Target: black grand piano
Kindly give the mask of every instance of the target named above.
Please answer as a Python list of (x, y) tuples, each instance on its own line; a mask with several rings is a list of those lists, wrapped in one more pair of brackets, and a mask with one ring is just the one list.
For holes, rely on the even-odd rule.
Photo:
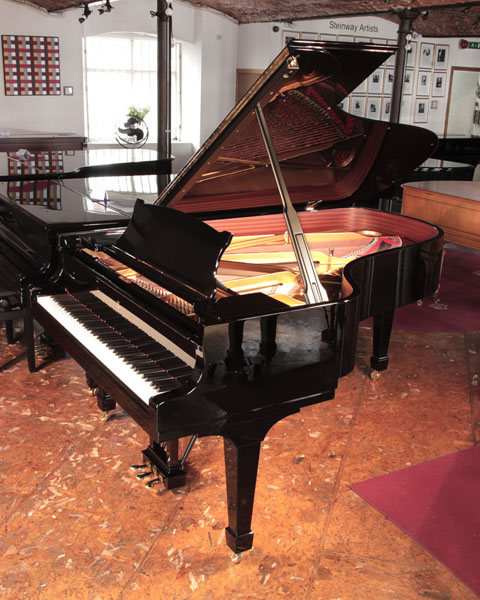
[(309, 405), (333, 399), (339, 379), (354, 367), (358, 324), (369, 316), (374, 316), (372, 368), (381, 371), (387, 367), (389, 338), (395, 308), (432, 294), (438, 286), (442, 252), (443, 232), (428, 223), (368, 208), (380, 192), (422, 163), (437, 145), (435, 135), (423, 129), (357, 118), (337, 108), (342, 99), (391, 55), (392, 47), (326, 42), (294, 41), (287, 46), (154, 204), (138, 199), (129, 220), (110, 212), (62, 225), (61, 215), (45, 209), (43, 216), (2, 196), (0, 201), (2, 270), (21, 291), (22, 301), (29, 314), (84, 368), (101, 410), (110, 411), (118, 403), (149, 435), (150, 443), (143, 453), (145, 471), (153, 477), (149, 485), (183, 486), (187, 458), (198, 436), (224, 437), (228, 508), (227, 544), (236, 554), (252, 547), (251, 519), (261, 443), (270, 428), (281, 419)]

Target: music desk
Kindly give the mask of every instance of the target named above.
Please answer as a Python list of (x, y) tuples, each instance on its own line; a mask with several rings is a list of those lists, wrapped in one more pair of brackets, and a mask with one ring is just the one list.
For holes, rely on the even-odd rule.
[(402, 214), (425, 220), (439, 226), (444, 230), (446, 241), (480, 250), (480, 181), (443, 181), (426, 181), (403, 184)]

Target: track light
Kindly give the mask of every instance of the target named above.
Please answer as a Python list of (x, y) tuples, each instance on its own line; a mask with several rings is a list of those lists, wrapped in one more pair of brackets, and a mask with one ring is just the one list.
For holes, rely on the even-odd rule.
[(98, 10), (99, 14), (101, 15), (105, 13), (105, 12), (109, 13), (110, 12), (115, 8), (111, 5), (110, 0), (105, 0), (105, 2)]
[(462, 9), (462, 13), (467, 14), (470, 12), (470, 8), (472, 7), (468, 6), (467, 6)]
[(426, 21), (429, 17), (429, 13), (430, 15), (428, 8), (422, 15), (422, 19)]
[(88, 2), (84, 2), (84, 9), (83, 16), (79, 18), (79, 22), (82, 23), (84, 23), (89, 16), (93, 12), (89, 9)]

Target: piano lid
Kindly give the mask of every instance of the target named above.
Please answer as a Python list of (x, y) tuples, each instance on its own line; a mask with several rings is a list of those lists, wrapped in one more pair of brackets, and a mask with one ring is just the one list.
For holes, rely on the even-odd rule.
[(345, 112), (337, 105), (389, 57), (396, 49), (390, 46), (336, 42), (293, 41), (284, 49), (158, 199), (157, 203), (192, 213), (242, 214), (264, 210), (279, 210), (281, 202), (255, 112), (257, 104), (261, 105), (292, 201), (298, 208), (310, 202), (325, 203), (329, 208), (361, 203), (376, 202), (377, 195), (426, 159), (436, 147), (436, 136), (430, 131), (410, 126), (365, 119)]

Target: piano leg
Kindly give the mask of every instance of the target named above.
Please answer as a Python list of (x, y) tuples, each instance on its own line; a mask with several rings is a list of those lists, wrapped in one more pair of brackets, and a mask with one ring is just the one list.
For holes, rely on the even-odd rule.
[(254, 534), (251, 530), (251, 524), (261, 441), (256, 441), (240, 438), (233, 439), (224, 438), (224, 446), (229, 525), (226, 529), (226, 542), (233, 552), (237, 554), (248, 550), (252, 547)]
[(371, 357), (371, 368), (377, 371), (382, 371), (387, 369), (389, 359), (387, 355), (395, 310), (391, 310), (374, 316), (373, 337), (373, 353)]
[(30, 312), (28, 308), (25, 309), (24, 322), (24, 331), (26, 347), (27, 359), (28, 368), (30, 372), (36, 371), (35, 354), (34, 328), (33, 323), (33, 319)]

